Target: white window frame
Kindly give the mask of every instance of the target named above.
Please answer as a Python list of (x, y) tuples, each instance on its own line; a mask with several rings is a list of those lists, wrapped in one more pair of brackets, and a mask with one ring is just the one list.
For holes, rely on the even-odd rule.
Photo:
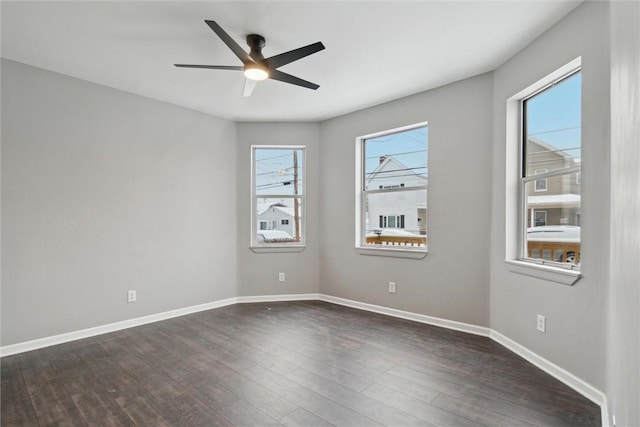
[[(356, 192), (355, 199), (356, 203), (355, 248), (358, 253), (364, 255), (382, 256), (402, 258), (421, 259), (427, 255), (427, 248), (413, 247), (403, 247), (393, 248), (389, 247), (381, 248), (377, 248), (366, 245), (363, 242), (366, 237), (365, 201), (368, 194), (391, 192), (411, 191), (423, 189), (427, 191), (428, 184), (423, 186), (414, 186), (408, 187), (403, 184), (398, 188), (386, 188), (365, 190), (365, 160), (364, 156), (365, 150), (364, 146), (367, 139), (398, 133), (422, 127), (428, 127), (428, 122), (426, 121), (409, 125), (374, 133), (356, 137), (356, 157), (355, 172)], [(427, 143), (427, 150), (430, 148)]]
[[(524, 101), (556, 83), (581, 70), (581, 57), (578, 57), (507, 99), (506, 106), (506, 177), (505, 248), (505, 262), (511, 272), (571, 286), (580, 279), (581, 275), (579, 268), (541, 261), (524, 257), (527, 235), (527, 184), (538, 179), (544, 179), (569, 173), (569, 169), (564, 169), (526, 177), (523, 171), (523, 149), (524, 121), (522, 105)], [(580, 166), (576, 166), (574, 172), (580, 172)]]
[(543, 220), (545, 227), (547, 224), (547, 211), (545, 210), (532, 210), (532, 216), (531, 214), (533, 224), (530, 226), (537, 226), (537, 221), (536, 214), (544, 214), (544, 220)]
[[(302, 145), (251, 145), (251, 229), (250, 246), (251, 250), (258, 253), (263, 252), (301, 252), (306, 246), (306, 171), (306, 146)], [(292, 199), (298, 198), (302, 205), (301, 212), (300, 237), (300, 242), (285, 242), (269, 243), (259, 242), (257, 236), (257, 231), (259, 231), (257, 209), (257, 197), (264, 198), (256, 194), (256, 177), (255, 152), (262, 149), (273, 150), (301, 150), (302, 154), (302, 159), (298, 159), (301, 170), (301, 178), (302, 182), (301, 189), (302, 195), (280, 194), (269, 194), (267, 198)]]
[[(547, 179), (545, 178), (543, 179), (539, 179), (535, 180), (534, 185), (534, 191), (537, 192), (546, 192), (547, 190)], [(534, 171), (534, 175), (539, 175), (548, 172), (547, 169), (538, 169)], [(542, 184), (539, 189), (538, 184), (538, 183)]]

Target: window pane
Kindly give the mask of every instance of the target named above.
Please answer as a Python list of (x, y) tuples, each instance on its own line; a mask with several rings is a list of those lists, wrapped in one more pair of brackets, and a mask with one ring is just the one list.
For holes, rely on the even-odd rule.
[(581, 149), (581, 73), (578, 72), (524, 101), (526, 130), (526, 166), (524, 170), (526, 176), (531, 176), (538, 170), (552, 171), (580, 165)]
[(257, 211), (257, 222), (256, 243), (302, 243), (302, 200), (300, 197), (288, 198), (262, 198), (258, 197), (256, 205)]
[(526, 256), (533, 258), (542, 258), (550, 261), (552, 252), (554, 261), (579, 265), (579, 257), (581, 241), (580, 236), (580, 219), (581, 205), (580, 186), (576, 182), (576, 173), (568, 173), (563, 175), (547, 178), (548, 186), (548, 191), (544, 193), (536, 193), (534, 189), (535, 181), (527, 183), (526, 209), (527, 213)]
[(428, 130), (426, 126), (364, 140), (364, 167), (365, 171), (364, 184), (365, 190), (369, 190), (393, 188), (400, 188), (419, 185), (426, 185), (427, 177), (427, 152)]
[(427, 218), (426, 190), (411, 190), (366, 194), (364, 202), (365, 210), (365, 226), (366, 246), (386, 247), (390, 246), (401, 247), (419, 247), (426, 248)]
[(264, 149), (256, 148), (254, 153), (255, 165), (255, 182), (257, 195), (301, 195), (303, 186), (303, 177), (302, 168), (303, 160), (302, 149), (282, 149), (266, 148)]

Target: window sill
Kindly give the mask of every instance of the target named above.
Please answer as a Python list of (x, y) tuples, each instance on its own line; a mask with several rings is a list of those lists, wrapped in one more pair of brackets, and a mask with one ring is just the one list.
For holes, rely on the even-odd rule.
[(580, 271), (570, 270), (559, 267), (548, 265), (537, 264), (529, 262), (516, 260), (506, 260), (510, 271), (515, 273), (537, 278), (570, 286), (574, 285), (581, 277)]
[(298, 253), (303, 251), (307, 246), (253, 246), (249, 248), (255, 253)]
[(426, 250), (393, 249), (371, 248), (356, 247), (356, 252), (362, 255), (371, 256), (377, 256), (390, 257), (410, 259), (421, 259), (425, 258), (427, 254)]

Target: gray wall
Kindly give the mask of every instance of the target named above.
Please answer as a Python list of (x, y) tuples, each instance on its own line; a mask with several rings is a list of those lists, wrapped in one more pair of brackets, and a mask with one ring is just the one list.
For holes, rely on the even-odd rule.
[[(319, 252), (321, 237), (319, 232), (320, 168), (320, 154), (319, 123), (238, 123), (237, 158), (237, 171), (238, 195), (237, 204), (238, 226), (237, 246), (238, 272), (238, 296), (252, 296), (282, 294), (319, 293)], [(306, 145), (306, 206), (306, 247), (302, 252), (290, 253), (255, 253), (250, 250), (251, 200), (250, 174), (251, 168), (251, 145)], [(286, 282), (278, 282), (278, 272), (285, 272)]]
[[(609, 31), (608, 4), (603, 2), (585, 2), (552, 28), (494, 72), (494, 96), (493, 117), (494, 121), (493, 166), (491, 270), (491, 327), (506, 336), (600, 389), (604, 389), (605, 304), (608, 278), (609, 170), (609, 61), (608, 39)], [(585, 172), (582, 176), (582, 278), (573, 287), (521, 275), (511, 272), (505, 262), (505, 238), (506, 208), (505, 202), (506, 100), (582, 54), (583, 100), (582, 164)], [(548, 331), (544, 334), (536, 331), (536, 314), (546, 315)]]
[(608, 311), (607, 370), (606, 393), (610, 403), (610, 414), (615, 414), (617, 424), (623, 426), (640, 426), (640, 177), (640, 2), (611, 2), (611, 218), (610, 273)]
[[(236, 255), (237, 227), (235, 214), (236, 176), (235, 123), (10, 61), (2, 60), (2, 346), (236, 296)], [(137, 289), (138, 303), (128, 304), (126, 300), (127, 289)]]
[[(436, 89), (323, 122), (321, 129), (322, 196), (320, 210), (323, 237), (320, 262), (321, 292), (330, 295), (483, 326), (489, 326), (489, 254), (486, 248), (489, 240), (491, 177), (491, 115), (492, 75), (485, 74)], [(429, 123), (429, 166), (428, 217), (429, 255), (420, 260), (359, 255), (354, 249), (355, 187), (355, 137), (424, 121)], [(397, 294), (388, 293), (388, 281), (397, 282)]]

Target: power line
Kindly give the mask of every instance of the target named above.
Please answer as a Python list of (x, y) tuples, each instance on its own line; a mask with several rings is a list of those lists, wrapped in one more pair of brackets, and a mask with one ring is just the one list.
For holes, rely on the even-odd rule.
[(364, 158), (367, 159), (371, 159), (378, 158), (384, 156), (388, 157), (392, 157), (409, 154), (413, 154), (418, 153), (427, 152), (427, 150), (418, 150), (416, 151), (405, 152), (399, 153), (395, 153), (390, 155), (388, 154), (381, 155), (377, 155), (366, 157)]
[(407, 168), (391, 170), (378, 171), (370, 172), (366, 173), (366, 175), (370, 175), (387, 173), (398, 172), (402, 172), (406, 171), (423, 169), (428, 170), (427, 166), (423, 166), (419, 167)]
[(553, 133), (558, 132), (565, 131), (569, 130), (580, 129), (581, 126), (574, 126), (576, 127), (571, 127), (556, 129), (544, 131), (533, 133), (528, 134), (528, 136), (533, 136), (543, 134)]
[(528, 152), (527, 155), (537, 155), (549, 153), (563, 152), (568, 151), (572, 151), (579, 150), (582, 148), (579, 146), (577, 147), (566, 148), (564, 149), (550, 150), (536, 151)]
[[(280, 173), (282, 172), (280, 171), (286, 171), (294, 168), (293, 167), (293, 166), (287, 168), (270, 171), (265, 172), (256, 174), (256, 176), (258, 176), (272, 174), (285, 175)], [(288, 174), (286, 175), (290, 175), (292, 174)]]
[(292, 151), (286, 154), (266, 158), (256, 159), (256, 162), (270, 160), (284, 157), (288, 157), (292, 156)]
[[(267, 189), (285, 186), (293, 186), (293, 179), (290, 180), (282, 181), (257, 185), (255, 186), (256, 190), (261, 189)], [(302, 180), (303, 179), (298, 179), (299, 184), (301, 184)]]

